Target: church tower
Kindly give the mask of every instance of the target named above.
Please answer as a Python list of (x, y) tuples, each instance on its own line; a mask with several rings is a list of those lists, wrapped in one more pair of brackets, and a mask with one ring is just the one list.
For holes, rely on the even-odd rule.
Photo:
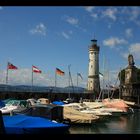
[(89, 92), (94, 93), (95, 93), (99, 94), (100, 90), (100, 86), (99, 73), (99, 49), (100, 49), (98, 45), (97, 47), (97, 41), (98, 40), (94, 39), (92, 40), (91, 41), (91, 46), (89, 48), (89, 63), (88, 78), (88, 82), (87, 86), (88, 86), (87, 88)]

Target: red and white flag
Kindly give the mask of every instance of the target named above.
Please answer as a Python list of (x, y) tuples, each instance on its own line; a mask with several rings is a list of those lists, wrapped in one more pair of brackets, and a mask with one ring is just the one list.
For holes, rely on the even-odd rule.
[(32, 66), (32, 71), (36, 73), (42, 73), (42, 71), (35, 66)]
[(7, 69), (11, 69), (14, 70), (18, 69), (16, 66), (9, 62), (8, 61)]

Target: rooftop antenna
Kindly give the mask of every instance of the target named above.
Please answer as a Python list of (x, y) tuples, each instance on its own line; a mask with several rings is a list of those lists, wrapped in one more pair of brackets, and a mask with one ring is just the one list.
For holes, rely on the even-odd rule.
[(93, 36), (95, 40), (95, 33)]

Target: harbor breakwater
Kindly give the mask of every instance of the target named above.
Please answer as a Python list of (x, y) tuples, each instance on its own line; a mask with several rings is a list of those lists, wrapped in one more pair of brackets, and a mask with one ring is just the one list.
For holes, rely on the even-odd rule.
[(50, 100), (50, 101), (61, 100), (67, 100), (65, 99), (70, 98), (77, 102), (78, 101), (82, 98), (82, 99), (86, 99), (91, 101), (95, 99), (95, 95), (90, 93), (61, 93), (45, 92), (18, 92), (4, 91), (0, 91), (0, 99), (6, 99), (10, 98), (19, 99), (25, 99), (34, 98), (38, 99), (39, 98), (46, 98)]

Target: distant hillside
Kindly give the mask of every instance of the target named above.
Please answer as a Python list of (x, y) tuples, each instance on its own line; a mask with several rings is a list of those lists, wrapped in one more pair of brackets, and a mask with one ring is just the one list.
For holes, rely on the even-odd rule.
[(33, 86), (33, 87), (29, 85), (12, 85), (0, 84), (0, 91), (4, 91), (19, 92), (32, 92), (30, 91), (35, 92), (45, 92), (60, 93), (66, 93), (71, 92), (78, 93), (82, 93), (86, 90), (84, 88), (80, 87), (75, 87), (77, 86), (71, 87), (73, 86), (63, 87), (65, 88), (61, 87), (47, 86)]

